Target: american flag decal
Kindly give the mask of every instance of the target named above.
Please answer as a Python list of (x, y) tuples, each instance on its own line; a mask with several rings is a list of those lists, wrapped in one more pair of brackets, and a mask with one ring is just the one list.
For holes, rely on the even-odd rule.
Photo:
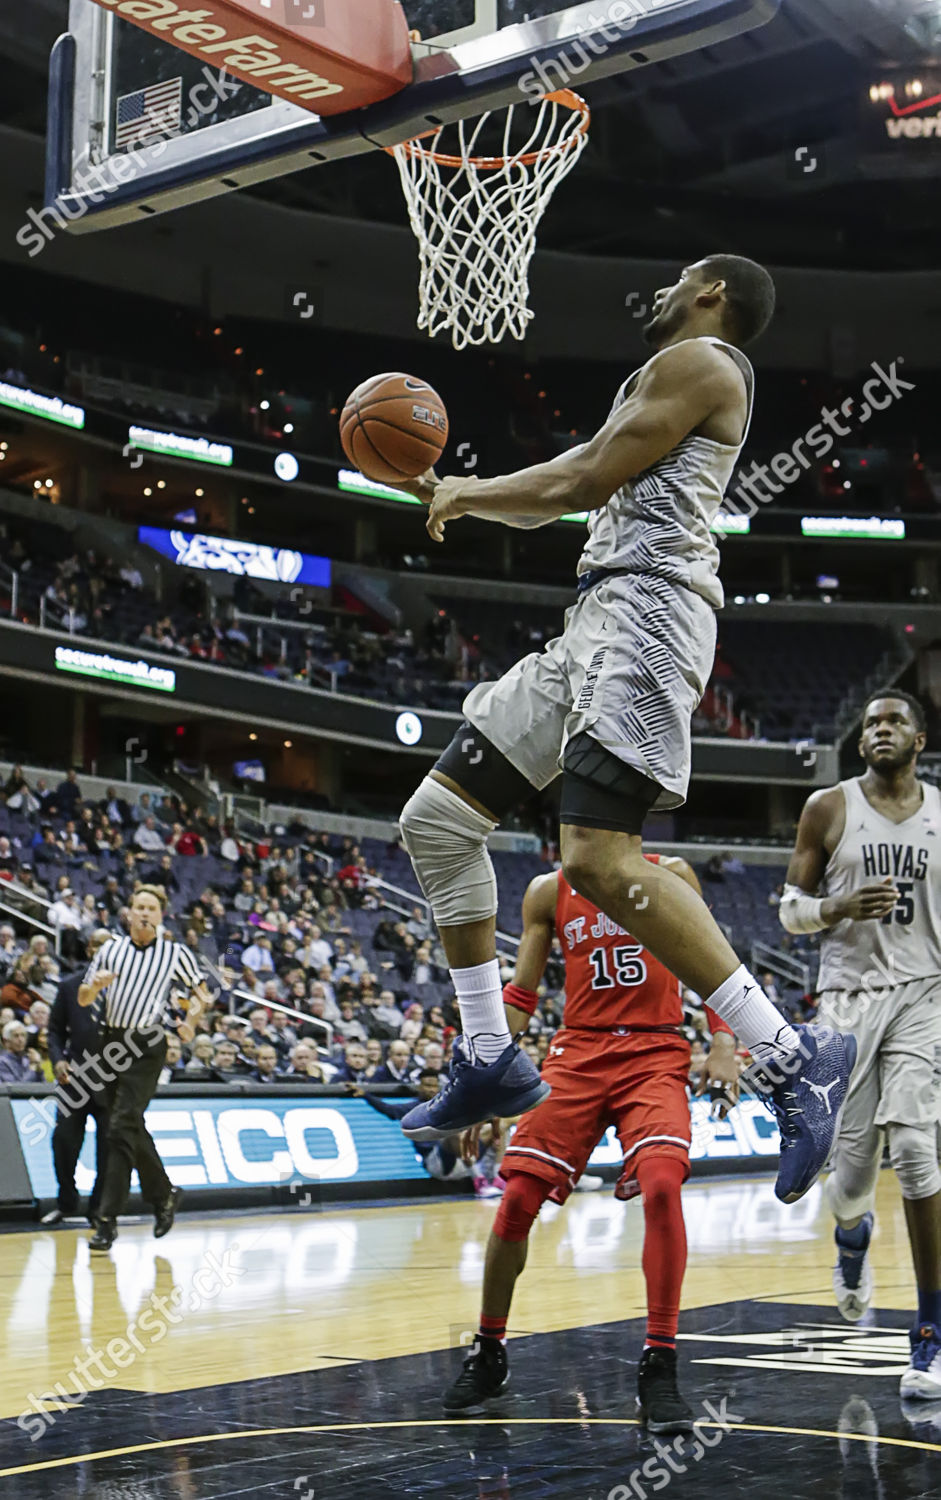
[(153, 137), (170, 134), (180, 129), (182, 110), (182, 76), (117, 98), (114, 146), (118, 149), (143, 142)]

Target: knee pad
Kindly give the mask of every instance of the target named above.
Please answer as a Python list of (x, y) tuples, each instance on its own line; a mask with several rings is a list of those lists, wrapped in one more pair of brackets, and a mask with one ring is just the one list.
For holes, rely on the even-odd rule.
[(899, 1182), (902, 1198), (909, 1200), (920, 1200), (941, 1192), (941, 1169), (938, 1162), (936, 1127), (934, 1123), (919, 1126), (891, 1123), (886, 1126), (890, 1159)]
[(493, 1232), (498, 1238), (510, 1243), (518, 1243), (526, 1239), (542, 1204), (550, 1194), (552, 1183), (525, 1172), (513, 1172), (508, 1181), (494, 1221)]
[(402, 841), (411, 858), (416, 875), (439, 927), (461, 925), (493, 917), (497, 911), (497, 891), (495, 875), (485, 842), (496, 825), (439, 782), (426, 776), (403, 810), (400, 819)]
[(840, 1223), (850, 1223), (856, 1221), (873, 1208), (876, 1185), (881, 1164), (882, 1148), (882, 1138), (880, 1132), (878, 1152), (868, 1161), (857, 1160), (842, 1154), (837, 1158), (834, 1170), (826, 1182), (824, 1190), (825, 1199), (832, 1215)]

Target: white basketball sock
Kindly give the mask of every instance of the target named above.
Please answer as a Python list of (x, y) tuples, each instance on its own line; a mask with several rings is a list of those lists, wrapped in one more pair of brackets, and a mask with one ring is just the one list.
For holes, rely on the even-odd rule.
[(768, 998), (745, 965), (741, 965), (705, 1002), (730, 1026), (757, 1063), (767, 1063), (784, 1057), (796, 1051), (800, 1043), (799, 1036)]
[(494, 1062), (511, 1042), (503, 999), (503, 991), (498, 960), (494, 959), (482, 964), (465, 968), (451, 969), (450, 973), (455, 989), (465, 1037), (469, 1042), (472, 1059), (483, 1064)]

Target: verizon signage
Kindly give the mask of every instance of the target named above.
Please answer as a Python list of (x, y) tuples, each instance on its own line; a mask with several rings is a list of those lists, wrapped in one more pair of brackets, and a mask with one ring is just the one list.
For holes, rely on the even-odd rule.
[(914, 153), (926, 158), (941, 150), (941, 69), (912, 69), (892, 68), (871, 84), (863, 105), (863, 138), (867, 149), (877, 152)]
[(412, 81), (413, 71), (407, 24), (403, 10), (385, 0), (357, 0), (355, 7), (346, 0), (215, 0), (194, 7), (176, 0), (97, 0), (104, 9), (199, 59), (271, 94), (327, 115), (353, 110), (390, 97)]

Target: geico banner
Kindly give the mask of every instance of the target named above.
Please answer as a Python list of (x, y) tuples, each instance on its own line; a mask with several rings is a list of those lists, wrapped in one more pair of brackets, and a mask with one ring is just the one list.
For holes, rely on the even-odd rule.
[[(421, 1179), (425, 1176), (415, 1150), (396, 1125), (360, 1100), (273, 1097), (184, 1099), (156, 1098), (146, 1112), (146, 1123), (173, 1184), (193, 1188), (274, 1186), (298, 1179), (337, 1182)], [(55, 1196), (57, 1190), (52, 1161), (49, 1122), (52, 1100), (49, 1096), (11, 1100), (31, 1184), (37, 1197)], [(94, 1180), (94, 1121), (90, 1122), (75, 1176), (79, 1192), (89, 1192)]]
[[(254, 1098), (154, 1099), (145, 1119), (172, 1182), (190, 1188), (274, 1186), (296, 1180), (335, 1183), (421, 1180), (425, 1175), (420, 1159), (397, 1125), (360, 1100), (340, 1098)], [(734, 1109), (724, 1123), (710, 1120), (708, 1100), (692, 1101), (692, 1161), (749, 1160), (778, 1156), (779, 1138), (774, 1122), (757, 1100), (747, 1099)], [(11, 1101), (31, 1185), (37, 1198), (53, 1197), (57, 1190), (51, 1152), (52, 1097), (44, 1096)], [(90, 1121), (76, 1175), (78, 1190), (89, 1193), (94, 1180), (94, 1121)], [(590, 1167), (620, 1164), (621, 1150), (611, 1128), (591, 1156)]]

